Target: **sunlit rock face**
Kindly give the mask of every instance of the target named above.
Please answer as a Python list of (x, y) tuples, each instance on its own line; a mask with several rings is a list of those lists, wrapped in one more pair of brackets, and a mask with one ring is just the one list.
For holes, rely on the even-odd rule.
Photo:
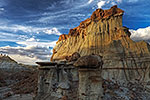
[(74, 53), (74, 52), (78, 52), (81, 56), (89, 55), (93, 53), (101, 55), (105, 58), (118, 57), (122, 58), (127, 57), (138, 56), (148, 56), (150, 53), (150, 47), (145, 41), (135, 42), (129, 38), (131, 34), (128, 29), (128, 28), (122, 26), (122, 16), (124, 12), (124, 11), (118, 8), (116, 7), (118, 6), (113, 6), (108, 10), (96, 9), (98, 10), (94, 11), (90, 18), (86, 19), (85, 21), (81, 22), (79, 26), (70, 30), (68, 35), (65, 34), (61, 35), (53, 51), (54, 51), (51, 60), (61, 60), (65, 59), (65, 57)]
[(70, 29), (69, 34), (65, 34), (61, 35), (56, 45), (53, 50), (53, 55), (51, 59), (53, 61), (64, 60), (75, 52), (79, 53), (81, 57), (84, 56), (94, 54), (99, 55), (103, 57), (103, 73), (102, 71), (103, 78), (108, 79), (114, 79), (121, 80), (119, 79), (131, 80), (136, 78), (141, 79), (146, 78), (142, 76), (146, 73), (146, 69), (150, 63), (150, 57), (149, 59), (150, 53), (150, 45), (147, 43), (143, 41), (136, 42), (131, 39), (130, 37), (131, 33), (130, 33), (128, 28), (127, 27), (123, 27), (122, 22), (122, 18), (124, 11), (118, 8), (116, 7), (118, 6), (114, 6), (107, 10), (99, 9), (95, 11), (94, 11), (90, 18), (86, 19), (85, 21), (81, 22), (79, 26), (72, 29)]

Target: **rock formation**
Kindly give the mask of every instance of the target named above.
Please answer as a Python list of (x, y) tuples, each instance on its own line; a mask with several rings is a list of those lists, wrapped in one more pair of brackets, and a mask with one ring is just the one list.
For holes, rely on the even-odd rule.
[(94, 11), (90, 18), (86, 19), (85, 21), (81, 22), (79, 26), (70, 30), (68, 35), (62, 34), (64, 35), (60, 35), (59, 39), (57, 42), (56, 46), (54, 47), (52, 60), (61, 60), (65, 59), (66, 56), (71, 55), (75, 52), (77, 52), (82, 56), (88, 55), (93, 53), (101, 55), (106, 58), (114, 57), (118, 57), (125, 58), (123, 57), (142, 56), (149, 56), (150, 54), (150, 47), (145, 41), (135, 42), (129, 38), (131, 34), (128, 29), (128, 28), (122, 26), (122, 16), (124, 12), (116, 6), (112, 6), (109, 10), (96, 9), (98, 10)]
[[(150, 67), (150, 45), (144, 41), (136, 42), (130, 39), (131, 34), (128, 28), (122, 26), (122, 16), (124, 11), (116, 7), (115, 5), (108, 10), (97, 9), (91, 16), (91, 17), (80, 23), (78, 27), (70, 29), (69, 34), (64, 34), (60, 35), (59, 39), (56, 45), (53, 50), (53, 54), (51, 58), (51, 62), (38, 62), (39, 66), (39, 72), (38, 93), (35, 100), (130, 100), (149, 100), (147, 95), (150, 94), (149, 90), (150, 84)], [(138, 88), (136, 82), (141, 85)], [(140, 96), (145, 99), (141, 99)]]
[(65, 59), (70, 62), (72, 61), (76, 61), (79, 57), (80, 59), (80, 54), (76, 52), (74, 53), (70, 56), (66, 56), (66, 58)]
[[(137, 70), (137, 69), (141, 69), (145, 70), (145, 68), (149, 66), (150, 56), (150, 45), (147, 43), (143, 41), (136, 42), (131, 39), (130, 37), (131, 33), (130, 33), (128, 28), (122, 26), (122, 18), (124, 11), (118, 8), (116, 7), (118, 6), (114, 6), (107, 10), (99, 9), (95, 11), (94, 11), (90, 18), (86, 19), (85, 21), (81, 22), (79, 26), (72, 29), (71, 28), (68, 35), (64, 34), (60, 35), (59, 40), (58, 40), (56, 45), (53, 50), (53, 54), (51, 58), (52, 61), (56, 61), (65, 60), (66, 57), (70, 56), (75, 52), (79, 53), (81, 57), (84, 56), (94, 54), (98, 55), (103, 56), (104, 65), (103, 66), (104, 69), (113, 69), (113, 72), (112, 70), (108, 71), (103, 71), (104, 73), (103, 74), (105, 78), (114, 78), (118, 79), (117, 76), (120, 79), (125, 79), (129, 80), (135, 78), (135, 76), (142, 77), (138, 75), (145, 73), (141, 70)], [(137, 71), (130, 71), (127, 69), (134, 69)], [(117, 70), (120, 69), (124, 69), (127, 71), (121, 70)], [(117, 72), (116, 75), (112, 73)], [(133, 75), (130, 74), (132, 73)]]
[(101, 56), (95, 55), (89, 55), (81, 57), (74, 63), (74, 66), (78, 67), (87, 68), (97, 68), (101, 67), (102, 69), (103, 62)]

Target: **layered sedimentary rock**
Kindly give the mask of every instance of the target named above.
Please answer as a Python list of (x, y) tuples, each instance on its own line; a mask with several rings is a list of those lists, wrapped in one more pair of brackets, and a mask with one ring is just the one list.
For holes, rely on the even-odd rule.
[(52, 63), (48, 62), (46, 63), (37, 63), (40, 65), (39, 70), (38, 88), (38, 93), (35, 99), (36, 100), (78, 100), (78, 79), (78, 72), (76, 68), (71, 64), (61, 63)]
[(54, 49), (53, 55), (51, 60), (60, 60), (64, 59), (67, 56), (72, 54), (75, 52), (77, 52), (82, 56), (88, 55), (93, 53), (101, 55), (106, 58), (115, 57), (120, 57), (122, 58), (126, 56), (126, 57), (139, 56), (149, 56), (150, 52), (150, 47), (145, 41), (135, 42), (129, 38), (131, 34), (128, 29), (128, 28), (122, 26), (122, 16), (124, 12), (116, 6), (113, 6), (111, 9), (107, 10), (97, 9), (91, 16), (91, 17), (84, 21), (80, 23), (81, 24), (77, 27), (72, 29), (71, 28), (68, 35), (64, 34), (60, 36)]
[(130, 37), (131, 33), (130, 33), (128, 28), (127, 27), (123, 27), (122, 22), (122, 18), (124, 11), (118, 8), (116, 7), (118, 6), (114, 6), (107, 10), (99, 9), (95, 11), (94, 11), (90, 18), (86, 19), (85, 21), (81, 22), (79, 26), (72, 29), (70, 29), (69, 34), (62, 34), (59, 38), (56, 45), (53, 50), (53, 54), (51, 60), (53, 61), (66, 60), (66, 58), (76, 52), (80, 54), (81, 57), (84, 56), (92, 54), (103, 56), (103, 63), (104, 61), (103, 69), (104, 69), (103, 73), (103, 77), (107, 79), (107, 78), (124, 79), (129, 80), (143, 77), (143, 76), (149, 68), (150, 60), (150, 45), (147, 43), (143, 41), (136, 42), (131, 39)]
[(79, 100), (103, 100), (102, 98), (103, 94), (103, 90), (102, 85), (103, 82), (102, 81), (101, 70), (95, 69), (96, 70), (92, 69), (87, 69), (83, 68), (85, 69), (79, 69), (79, 83), (78, 92), (79, 92), (78, 96)]
[[(98, 65), (99, 61), (96, 58), (100, 59), (101, 62), (101, 58), (97, 56), (93, 55), (90, 55), (93, 57), (88, 56), (81, 57), (76, 65), (76, 68), (73, 64), (66, 62), (40, 62), (36, 63), (39, 64), (39, 70), (38, 89), (38, 93), (35, 99), (36, 100), (88, 100), (102, 100), (101, 98), (103, 95), (102, 81), (102, 77), (101, 75), (102, 69), (99, 69), (97, 65)], [(92, 63), (88, 63), (85, 65), (81, 65), (81, 62), (78, 62), (81, 60), (86, 60), (84, 59), (88, 57), (90, 57), (90, 58), (92, 61)], [(88, 66), (92, 64), (92, 66), (90, 67)], [(98, 62), (94, 64), (93, 62)]]

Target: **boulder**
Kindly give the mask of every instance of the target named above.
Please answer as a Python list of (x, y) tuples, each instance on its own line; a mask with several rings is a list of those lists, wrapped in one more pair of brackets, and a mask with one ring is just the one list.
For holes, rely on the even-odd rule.
[(79, 58), (74, 64), (74, 66), (78, 67), (87, 68), (96, 68), (101, 67), (101, 69), (103, 64), (102, 57), (98, 55), (87, 55), (89, 56), (84, 56)]
[(70, 62), (72, 61), (76, 61), (79, 57), (80, 59), (80, 54), (76, 52), (74, 53), (70, 56), (66, 56), (66, 60)]

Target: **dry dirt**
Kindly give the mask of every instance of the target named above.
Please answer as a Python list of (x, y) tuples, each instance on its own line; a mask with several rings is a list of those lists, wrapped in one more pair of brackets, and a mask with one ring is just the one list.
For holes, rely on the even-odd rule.
[(37, 89), (38, 72), (36, 71), (29, 70), (25, 71), (15, 71), (17, 72), (12, 71), (8, 71), (0, 70), (0, 100), (3, 99), (9, 100), (10, 97), (11, 99), (10, 100), (15, 100), (15, 96), (17, 98), (21, 97), (20, 98), (19, 100), (21, 100), (22, 97), (26, 97), (27, 99), (23, 99), (26, 100), (31, 100), (33, 99), (28, 99), (31, 98), (31, 96), (29, 96), (29, 98), (28, 97), (27, 95), (29, 95), (35, 96)]

